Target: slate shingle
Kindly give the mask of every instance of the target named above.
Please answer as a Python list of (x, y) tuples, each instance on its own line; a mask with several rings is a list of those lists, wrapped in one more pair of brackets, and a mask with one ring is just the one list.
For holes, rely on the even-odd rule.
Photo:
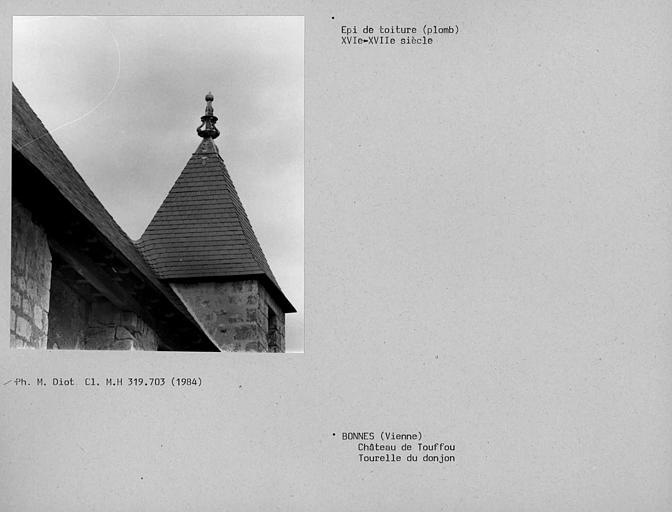
[(282, 292), (269, 266), (224, 163), (213, 141), (205, 137), (180, 175), (137, 244), (144, 257), (158, 276), (165, 280), (188, 279), (208, 280), (214, 278), (261, 277), (285, 312), (295, 312), (294, 308)]

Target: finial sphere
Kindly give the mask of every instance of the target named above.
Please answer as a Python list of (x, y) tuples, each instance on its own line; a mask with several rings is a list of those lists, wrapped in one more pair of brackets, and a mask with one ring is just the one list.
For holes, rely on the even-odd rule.
[(208, 101), (213, 101), (214, 99), (214, 97), (210, 91), (205, 97), (205, 100)]

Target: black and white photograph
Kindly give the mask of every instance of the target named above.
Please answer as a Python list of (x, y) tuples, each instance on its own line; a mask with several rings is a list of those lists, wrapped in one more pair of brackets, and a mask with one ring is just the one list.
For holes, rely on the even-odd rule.
[(447, 0), (356, 2), (236, 0), (4, 0), (0, 8), (0, 240), (0, 429), (0, 512), (672, 512), (672, 1)]
[(303, 351), (303, 17), (297, 16), (68, 16), (18, 17), (13, 21), (11, 347), (39, 349), (299, 352)]

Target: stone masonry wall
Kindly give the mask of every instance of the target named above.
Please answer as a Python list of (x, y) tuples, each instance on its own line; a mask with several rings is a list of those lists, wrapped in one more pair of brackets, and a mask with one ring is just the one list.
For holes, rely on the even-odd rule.
[(284, 352), (284, 315), (256, 279), (243, 281), (192, 283), (174, 283), (170, 285), (202, 327), (221, 350), (228, 351), (268, 352), (268, 310), (270, 306), (281, 324), (278, 330), (282, 335), (281, 347)]
[(17, 348), (47, 349), (49, 299), (51, 272), (51, 257), (45, 231), (32, 220), (30, 212), (17, 201), (13, 200), (12, 207), (11, 288), (10, 329), (10, 347)]
[(260, 284), (259, 287), (259, 315), (262, 325), (266, 327), (266, 331), (270, 325), (268, 316), (270, 308), (275, 315), (276, 319), (275, 323), (276, 331), (275, 333), (270, 333), (270, 336), (274, 339), (278, 352), (285, 352), (285, 314), (266, 290), (264, 286)]
[(123, 312), (107, 301), (99, 301), (92, 304), (91, 315), (85, 335), (84, 349), (95, 350), (145, 350), (152, 351), (158, 349), (159, 336), (134, 312)]
[(49, 336), (49, 348), (58, 349), (111, 350), (157, 350), (159, 339), (155, 332), (135, 313), (122, 311), (104, 298), (91, 303), (87, 302), (73, 290), (57, 279), (53, 282), (52, 291), (52, 299), (56, 299), (52, 306)]
[(30, 211), (14, 199), (12, 205), (11, 286), (10, 329), (10, 344), (12, 348), (54, 349), (141, 350), (157, 350), (159, 340), (155, 332), (135, 313), (121, 311), (104, 298), (90, 304), (58, 276), (52, 276), (52, 259), (45, 230), (33, 221)]
[[(51, 308), (49, 315), (48, 349), (79, 349), (83, 347), (90, 314), (90, 303), (76, 292), (58, 273), (52, 273), (50, 300)], [(52, 266), (56, 268), (58, 264), (57, 260), (52, 262)]]

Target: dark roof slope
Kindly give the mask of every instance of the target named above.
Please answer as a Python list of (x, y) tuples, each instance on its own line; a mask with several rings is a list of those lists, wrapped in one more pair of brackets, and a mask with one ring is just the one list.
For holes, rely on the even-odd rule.
[(212, 139), (204, 138), (180, 175), (137, 244), (154, 271), (162, 279), (203, 279), (260, 276), (270, 288), (270, 291), (286, 312), (294, 312), (294, 308), (282, 292), (268, 264), (225, 165)]
[(173, 306), (192, 322), (191, 316), (169, 286), (161, 282), (153, 273), (131, 240), (118, 225), (93, 193), (64, 154), (17, 88), (13, 83), (13, 111), (12, 142), (13, 148), (26, 158), (61, 193), (63, 197), (79, 211), (129, 263), (135, 267), (144, 278), (158, 291), (171, 302)]

